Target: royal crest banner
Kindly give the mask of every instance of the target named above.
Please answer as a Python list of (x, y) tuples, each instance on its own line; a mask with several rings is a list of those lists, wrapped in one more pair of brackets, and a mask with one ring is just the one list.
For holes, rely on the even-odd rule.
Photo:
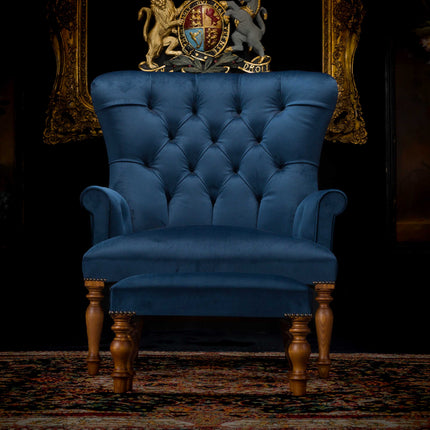
[(151, 0), (151, 7), (142, 7), (139, 12), (138, 19), (144, 21), (143, 36), (148, 46), (145, 60), (138, 65), (142, 71), (178, 71), (196, 73), (241, 71), (250, 73), (270, 72), (270, 56), (266, 55), (261, 40), (265, 32), (266, 9), (261, 7), (260, 0), (245, 0), (241, 6), (234, 1), (200, 0), (187, 0), (177, 8), (172, 0)]

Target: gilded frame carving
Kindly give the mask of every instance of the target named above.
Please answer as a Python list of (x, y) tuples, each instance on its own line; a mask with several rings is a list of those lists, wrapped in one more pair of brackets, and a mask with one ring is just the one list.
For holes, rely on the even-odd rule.
[[(49, 101), (46, 120), (46, 125), (43, 136), (45, 144), (53, 144), (85, 140), (102, 134), (92, 106), (88, 83), (87, 69), (88, 63), (87, 40), (87, 26), (88, 0), (49, 0), (47, 14), (51, 32), (51, 39), (56, 61), (56, 75)], [(366, 142), (367, 135), (353, 73), (354, 54), (358, 44), (364, 12), (361, 0), (322, 0), (322, 70), (336, 78), (339, 88), (339, 96), (338, 103), (326, 136), (327, 140), (346, 143), (361, 144)]]
[(43, 135), (45, 144), (53, 144), (81, 141), (92, 137), (101, 135), (100, 127), (93, 108), (89, 91), (87, 71), (88, 62), (87, 41), (87, 20), (88, 4), (87, 0), (49, 0), (48, 5), (47, 16), (50, 26), (51, 40), (56, 60), (56, 75), (49, 101), (46, 120), (46, 125)]
[(322, 0), (322, 33), (322, 71), (329, 74), (335, 78), (338, 84), (339, 93), (337, 105), (326, 135), (327, 140), (345, 143), (364, 144), (367, 140), (367, 133), (358, 94), (353, 72), (354, 57), (358, 44), (361, 31), (361, 24), (364, 17), (364, 10), (361, 0)]

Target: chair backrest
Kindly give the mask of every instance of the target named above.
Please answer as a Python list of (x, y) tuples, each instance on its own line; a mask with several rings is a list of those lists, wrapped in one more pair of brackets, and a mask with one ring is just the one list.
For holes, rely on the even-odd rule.
[(148, 73), (137, 71), (123, 71), (104, 74), (94, 79), (91, 89), (94, 106), (104, 134), (110, 165), (110, 187), (120, 193), (130, 205), (134, 230), (181, 225), (230, 225), (257, 228), (278, 233), (291, 234), (295, 210), (304, 197), (318, 188), (318, 167), (323, 138), (337, 100), (337, 86), (334, 79), (323, 73), (292, 71), (257, 74), (210, 74)]

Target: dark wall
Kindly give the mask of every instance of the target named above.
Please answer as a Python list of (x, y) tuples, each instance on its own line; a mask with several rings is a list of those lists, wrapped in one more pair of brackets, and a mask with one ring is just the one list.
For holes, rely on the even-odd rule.
[[(27, 53), (16, 60), (19, 67), (15, 69), (17, 109), (16, 177), (18, 210), (13, 238), (2, 246), (4, 305), (3, 322), (8, 328), (3, 338), (3, 348), (80, 347), (86, 344), (84, 314), (87, 303), (80, 270), (81, 256), (90, 245), (89, 218), (80, 206), (79, 195), (86, 186), (93, 184), (106, 185), (108, 181), (105, 150), (102, 139), (93, 139), (85, 142), (47, 146), (42, 141), (45, 113), (55, 71), (55, 61), (50, 45), (44, 1), (30, 5), (27, 46), (17, 46), (15, 51)], [(335, 251), (339, 259), (339, 276), (333, 307), (336, 316), (334, 340), (339, 344), (343, 342), (356, 350), (423, 352), (427, 347), (418, 337), (424, 325), (427, 308), (422, 296), (425, 286), (424, 270), (429, 259), (428, 247), (399, 246), (392, 242), (390, 202), (387, 196), (392, 164), (389, 160), (391, 142), (386, 140), (387, 94), (387, 58), (395, 33), (391, 17), (369, 0), (354, 68), (369, 136), (368, 143), (361, 146), (326, 142), (322, 153), (320, 183), (322, 188), (335, 187), (345, 191), (349, 199), (348, 209), (336, 222)], [(307, 55), (297, 60), (298, 67), (320, 68), (320, 58), (306, 63)], [(103, 55), (114, 55), (105, 47)], [(282, 55), (282, 47), (271, 56)], [(311, 47), (310, 52), (320, 52), (318, 47)], [(274, 46), (274, 36), (270, 36), (270, 46)], [(98, 64), (91, 64), (94, 74)]]

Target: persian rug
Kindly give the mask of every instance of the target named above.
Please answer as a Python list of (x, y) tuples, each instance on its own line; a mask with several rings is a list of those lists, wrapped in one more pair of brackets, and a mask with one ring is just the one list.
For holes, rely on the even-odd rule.
[(0, 353), (0, 428), (7, 429), (241, 429), (332, 429), (430, 429), (430, 395), (429, 391), (430, 355), (332, 354), (333, 364), (330, 380), (322, 380), (317, 376), (316, 355), (311, 355), (308, 396), (299, 398), (289, 394), (286, 361), (282, 353), (204, 352), (141, 352), (137, 364), (133, 392), (128, 394), (113, 394), (111, 377), (112, 365), (108, 352), (102, 352), (103, 364), (100, 375), (93, 377), (86, 375), (85, 352), (28, 352)]

